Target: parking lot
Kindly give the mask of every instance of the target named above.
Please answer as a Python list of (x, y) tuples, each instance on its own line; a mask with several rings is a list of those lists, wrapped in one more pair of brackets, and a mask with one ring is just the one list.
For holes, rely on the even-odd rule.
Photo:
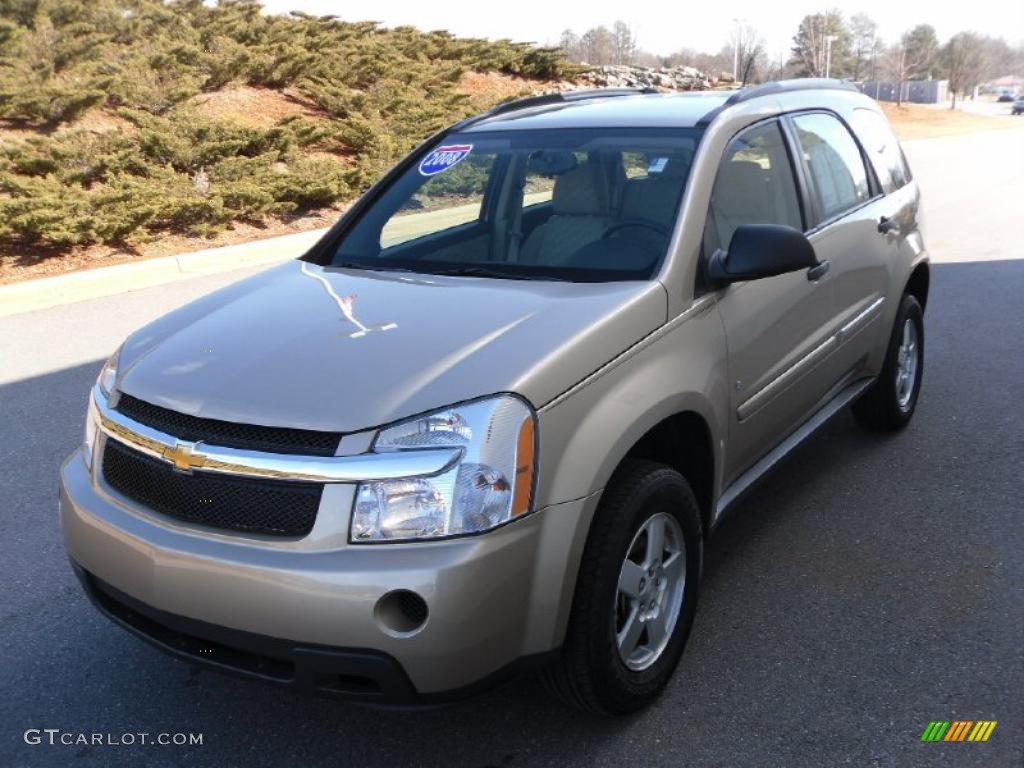
[[(1024, 480), (1024, 256), (1021, 234), (1024, 193), (1024, 129), (909, 142), (906, 151), (924, 190), (927, 240), (934, 264), (928, 312), (925, 379), (916, 421), (902, 434), (880, 439), (861, 432), (845, 413), (807, 443), (729, 517), (708, 544), (703, 595), (691, 641), (670, 688), (654, 709), (628, 720), (599, 722), (556, 704), (529, 677), (457, 706), (423, 711), (380, 711), (294, 694), (196, 669), (148, 647), (98, 615), (84, 597), (65, 560), (56, 514), (57, 466), (81, 439), (86, 394), (103, 360), (126, 333), (173, 307), (240, 276), (220, 275), (0, 319), (0, 512), (4, 523), (0, 549), (0, 692), (0, 765), (102, 766), (134, 757), (139, 764), (177, 766), (335, 765), (340, 766), (639, 766), (1021, 766), (1024, 760), (1024, 536), (1021, 497)], [(28, 745), (22, 735), (30, 728), (57, 728), (70, 733), (202, 733), (198, 746)], [(920, 743), (929, 720), (998, 720), (988, 743)]]

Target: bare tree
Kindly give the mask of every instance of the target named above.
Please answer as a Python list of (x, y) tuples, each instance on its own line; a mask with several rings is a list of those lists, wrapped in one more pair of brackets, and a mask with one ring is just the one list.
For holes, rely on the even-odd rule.
[(941, 58), (945, 68), (952, 99), (951, 109), (955, 109), (957, 95), (965, 96), (981, 83), (986, 74), (985, 40), (973, 32), (960, 32), (952, 37), (942, 49)]
[(733, 48), (726, 46), (717, 54), (711, 54), (703, 52), (696, 54), (692, 62), (692, 66), (717, 78), (722, 74), (727, 73), (731, 74), (733, 61)]
[(882, 50), (882, 43), (878, 35), (878, 24), (866, 14), (859, 13), (851, 16), (849, 24), (851, 34), (850, 53), (850, 76), (853, 81), (860, 81), (865, 78), (872, 80), (876, 78), (876, 60)]
[(573, 61), (578, 61), (581, 59), (580, 40), (579, 36), (571, 29), (567, 29), (562, 32), (560, 39), (559, 46), (565, 53), (568, 58)]
[(603, 25), (590, 29), (580, 37), (581, 59), (589, 64), (598, 66), (612, 64), (614, 56), (614, 38), (611, 32)]
[(1020, 67), (1020, 61), (1018, 57), (1024, 52), (1024, 44), (1015, 51), (1004, 39), (998, 38), (985, 37), (982, 41), (988, 74), (993, 77), (1000, 77), (1024, 74), (1024, 68)]
[(617, 19), (612, 28), (613, 60), (615, 64), (633, 64), (637, 52), (636, 38), (630, 27), (623, 21)]
[(789, 75), (788, 57), (785, 51), (781, 51), (773, 58), (769, 60), (767, 56), (765, 66), (764, 81), (772, 81), (786, 79)]
[(896, 83), (896, 103), (898, 107), (902, 105), (904, 90), (904, 84), (907, 78), (908, 65), (906, 46), (902, 40), (886, 49), (881, 60), (883, 73), (889, 79)]
[(738, 81), (743, 81), (744, 71), (749, 68), (760, 53), (764, 45), (764, 38), (755, 26), (745, 21), (738, 21), (734, 26), (730, 34), (729, 44), (733, 58), (731, 71)]
[(682, 48), (666, 57), (664, 62), (666, 66), (694, 66), (694, 62), (698, 54), (694, 49), (686, 48)]
[(938, 46), (934, 30), (930, 25), (922, 24), (904, 33), (898, 42), (887, 49), (882, 58), (883, 70), (886, 76), (897, 84), (896, 103), (901, 106), (906, 90), (905, 85), (909, 80), (930, 79), (933, 73), (937, 56)]

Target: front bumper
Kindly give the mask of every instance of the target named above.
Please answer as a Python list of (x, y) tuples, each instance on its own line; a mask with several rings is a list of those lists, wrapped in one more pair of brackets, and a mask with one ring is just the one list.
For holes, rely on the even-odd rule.
[[(579, 558), (597, 496), (549, 507), (503, 528), (478, 536), (435, 542), (351, 546), (336, 532), (347, 531), (352, 487), (340, 485), (324, 497), (316, 527), (309, 538), (285, 541), (233, 535), (192, 527), (136, 507), (92, 477), (78, 451), (67, 460), (61, 470), (60, 511), (66, 548), (91, 598), (106, 615), (168, 651), (246, 675), (365, 700), (411, 704), (453, 697), (558, 647), (564, 634)], [(417, 632), (406, 634), (389, 631), (374, 613), (379, 599), (396, 588), (417, 593), (426, 603), (429, 617)]]

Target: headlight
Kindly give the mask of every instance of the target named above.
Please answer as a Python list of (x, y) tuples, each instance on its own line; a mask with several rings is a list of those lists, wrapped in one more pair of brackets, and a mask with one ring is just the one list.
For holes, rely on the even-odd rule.
[(438, 476), (363, 483), (358, 486), (351, 530), (352, 543), (437, 538), (482, 532), (529, 512), (533, 487), (535, 447), (535, 417), (531, 408), (517, 397), (503, 395), (459, 405), (384, 429), (377, 435), (373, 450), (377, 453), (457, 447), (463, 448), (462, 458), (455, 466)]
[(84, 433), (84, 454), (86, 466), (91, 469), (98, 429), (99, 418), (96, 406), (91, 393), (90, 394), (85, 422)]
[[(98, 427), (99, 417), (92, 393), (90, 392), (84, 431), (85, 458), (87, 467), (91, 467)], [(114, 388), (117, 372), (117, 364), (120, 353), (120, 347), (106, 362), (100, 372), (96, 383), (104, 397), (109, 397)]]
[(114, 388), (117, 375), (117, 364), (121, 350), (119, 347), (106, 362), (101, 370), (97, 380), (97, 384), (104, 395), (109, 397)]

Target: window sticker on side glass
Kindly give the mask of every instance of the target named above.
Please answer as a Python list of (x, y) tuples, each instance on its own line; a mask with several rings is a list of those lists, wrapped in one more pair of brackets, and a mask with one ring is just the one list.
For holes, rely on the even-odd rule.
[(428, 153), (419, 164), (419, 173), (424, 176), (432, 176), (442, 172), (454, 166), (463, 160), (472, 150), (473, 144), (443, 145)]

